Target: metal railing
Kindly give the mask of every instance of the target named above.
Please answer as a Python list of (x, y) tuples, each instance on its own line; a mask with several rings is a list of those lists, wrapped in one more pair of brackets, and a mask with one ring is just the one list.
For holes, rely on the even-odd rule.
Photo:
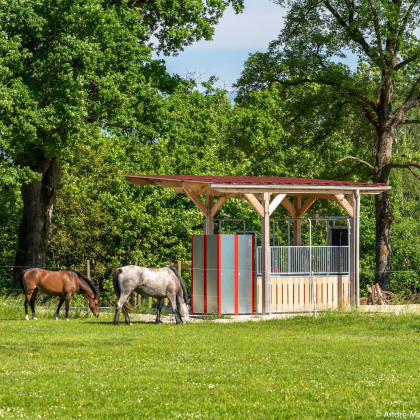
[[(271, 275), (303, 275), (317, 274), (321, 275), (338, 274), (349, 274), (349, 246), (271, 246)], [(259, 246), (256, 253), (257, 265), (257, 275), (262, 274), (261, 246)]]

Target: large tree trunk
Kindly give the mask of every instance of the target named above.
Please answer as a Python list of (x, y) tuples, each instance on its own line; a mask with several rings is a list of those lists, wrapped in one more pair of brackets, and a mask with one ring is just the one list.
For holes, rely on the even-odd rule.
[(379, 283), (383, 290), (390, 290), (391, 251), (391, 226), (393, 219), (391, 211), (390, 194), (389, 190), (375, 196), (376, 229), (376, 265), (375, 282)]
[[(393, 219), (391, 208), (390, 192), (387, 191), (375, 196), (376, 235), (376, 262), (375, 281), (380, 284), (382, 290), (390, 290), (391, 256), (391, 227)], [(379, 145), (377, 154), (376, 165), (378, 169), (374, 177), (374, 183), (380, 183), (389, 184), (390, 168), (389, 164), (391, 159), (392, 151), (392, 146), (394, 134), (393, 130), (382, 133), (379, 137)]]
[(48, 169), (43, 173), (41, 181), (35, 180), (22, 186), (21, 190), (23, 201), (23, 216), (19, 231), (19, 235), (18, 248), (16, 254), (14, 275), (15, 283), (15, 287), (20, 287), (19, 282), (20, 275), (24, 269), (31, 267), (39, 267), (44, 268), (45, 264), (48, 238), (52, 213), (57, 196), (56, 189), (60, 171), (58, 163), (56, 159), (52, 159), (49, 163)]

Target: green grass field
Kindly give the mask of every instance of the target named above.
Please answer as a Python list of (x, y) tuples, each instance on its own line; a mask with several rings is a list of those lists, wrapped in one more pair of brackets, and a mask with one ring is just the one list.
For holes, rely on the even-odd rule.
[(54, 321), (51, 313), (39, 316), (39, 321), (23, 321), (22, 298), (18, 307), (10, 308), (10, 301), (0, 305), (0, 417), (49, 418), (147, 418), (326, 419), (386, 418), (388, 414), (405, 412), (409, 415), (417, 410), (419, 416), (420, 317), (342, 313), (327, 313), (316, 318), (302, 317), (285, 320), (223, 324), (207, 322), (184, 325), (135, 323), (131, 326), (112, 326), (112, 315), (102, 315), (99, 319), (75, 317), (69, 321)]

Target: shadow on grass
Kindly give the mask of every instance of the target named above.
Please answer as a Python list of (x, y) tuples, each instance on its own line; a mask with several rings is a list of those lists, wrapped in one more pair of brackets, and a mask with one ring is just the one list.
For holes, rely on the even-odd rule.
[(157, 325), (161, 325), (168, 324), (172, 325), (171, 323), (167, 323), (157, 324), (153, 321), (132, 321), (132, 325), (128, 325), (121, 321), (119, 325), (114, 325), (112, 321), (87, 321), (84, 323), (88, 324), (105, 325), (110, 325), (117, 327), (128, 327), (138, 325), (150, 325), (150, 324)]

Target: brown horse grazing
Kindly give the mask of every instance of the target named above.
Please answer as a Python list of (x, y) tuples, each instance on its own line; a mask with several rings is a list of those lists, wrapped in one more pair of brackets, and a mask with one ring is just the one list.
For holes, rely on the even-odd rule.
[(37, 268), (31, 268), (24, 271), (20, 279), (22, 288), (26, 296), (24, 304), (25, 308), (25, 319), (29, 320), (28, 313), (28, 306), (30, 303), (33, 319), (37, 319), (34, 306), (38, 291), (51, 296), (58, 296), (60, 299), (55, 315), (57, 321), (59, 311), (64, 301), (66, 311), (65, 318), (68, 322), (68, 316), (70, 297), (77, 293), (81, 294), (87, 298), (89, 306), (95, 316), (99, 317), (99, 305), (100, 305), (98, 288), (88, 279), (80, 273), (74, 271), (70, 269), (56, 272)]

